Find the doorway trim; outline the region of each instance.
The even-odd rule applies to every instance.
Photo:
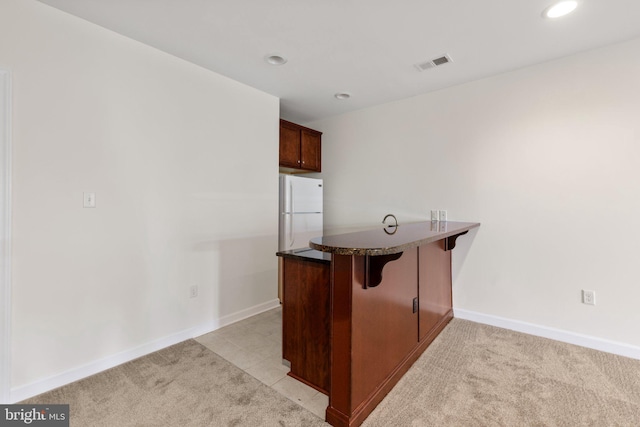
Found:
[[[11,266],[11,122],[11,77],[8,70],[0,69],[0,403],[10,403],[11,395]]]

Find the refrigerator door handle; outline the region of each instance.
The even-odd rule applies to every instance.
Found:
[[[294,243],[294,232],[293,234],[294,226],[293,228],[294,223],[294,219],[295,205],[294,198],[293,185],[292,181],[289,181],[290,210],[290,214],[289,233],[290,239],[289,246],[292,247]]]
[[[289,197],[290,208],[289,212],[293,213],[294,211],[295,213],[294,205],[295,207],[294,198],[293,185],[291,181],[289,181],[289,193],[290,199]]]
[[[295,240],[293,236],[293,216],[295,211],[294,209],[295,205],[293,193],[293,182],[289,181],[289,217],[290,215],[289,222],[289,247],[293,247],[293,241]]]
[[[294,243],[294,235],[293,230],[294,218],[294,214],[292,211],[290,214],[289,229],[289,233],[290,239],[289,246],[292,247]]]

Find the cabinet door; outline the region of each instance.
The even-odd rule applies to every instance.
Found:
[[[420,340],[422,340],[445,318],[452,308],[451,269],[451,251],[445,251],[445,239],[419,246],[419,328]]]
[[[321,172],[321,133],[311,131],[306,129],[302,129],[301,134],[301,168]]]
[[[300,160],[301,156],[300,149],[300,128],[294,124],[282,120],[280,121],[279,164],[284,167],[299,168],[301,167]]]
[[[418,283],[417,248],[406,250],[399,259],[386,264],[383,269],[381,283],[375,287],[363,289],[365,270],[365,262],[364,257],[353,256],[354,274],[352,292],[352,344],[351,353],[352,365],[351,380],[352,390],[351,401],[354,408],[369,397],[403,362],[415,347],[418,341],[418,329],[417,314],[413,312],[413,300],[416,296]]]

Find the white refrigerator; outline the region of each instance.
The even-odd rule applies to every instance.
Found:
[[[279,178],[280,182],[280,188],[279,199],[280,203],[279,228],[279,251],[283,251],[301,248],[307,248],[309,240],[314,237],[323,236],[323,179],[310,178],[281,174]]]

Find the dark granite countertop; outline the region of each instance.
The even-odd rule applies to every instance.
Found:
[[[329,264],[331,261],[331,254],[327,252],[320,251],[309,248],[301,248],[287,251],[276,252],[276,255],[285,258],[299,259],[312,262],[325,263]]]
[[[460,222],[444,222],[432,221],[415,223],[401,224],[396,227],[380,227],[375,229],[351,233],[313,238],[310,242],[310,247],[319,251],[341,255],[388,255],[402,252],[408,249],[456,235],[464,233],[473,228],[480,227],[480,223]]]

